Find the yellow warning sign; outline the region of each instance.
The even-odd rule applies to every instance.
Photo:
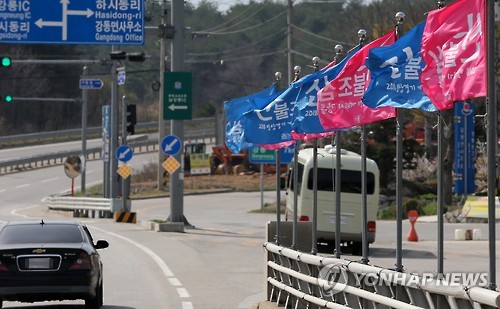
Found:
[[[124,179],[128,178],[132,173],[132,169],[126,164],[123,164],[117,171],[120,176]]]
[[[175,172],[180,166],[180,164],[174,157],[170,156],[162,165],[164,168],[166,170],[171,174]]]

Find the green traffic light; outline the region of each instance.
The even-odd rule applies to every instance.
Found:
[[[5,67],[9,67],[11,66],[11,62],[12,62],[10,58],[8,57],[2,57],[1,62],[2,66]]]
[[[13,97],[9,95],[6,95],[4,98],[5,102],[9,103],[13,101]]]

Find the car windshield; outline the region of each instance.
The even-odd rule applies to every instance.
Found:
[[[76,225],[62,224],[55,225],[45,224],[37,224],[35,225],[14,225],[5,227],[0,234],[0,244],[15,244],[38,243],[79,243],[83,242],[83,237],[81,231]]]

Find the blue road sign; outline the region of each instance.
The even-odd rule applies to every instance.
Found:
[[[0,43],[31,43],[54,44],[88,44],[111,45],[144,45],[144,0],[134,0],[121,1],[81,0],[77,1],[63,0],[23,0],[21,1],[1,1],[0,10],[1,19],[0,28]]]
[[[127,162],[130,161],[133,155],[133,151],[131,147],[127,145],[120,145],[116,150],[116,157],[119,161],[123,162]]]
[[[267,150],[261,147],[257,147],[250,150],[249,155],[249,161],[254,164],[276,164],[276,151],[272,150]],[[292,161],[294,154],[294,145],[293,145],[280,149],[280,164],[288,164]]]
[[[180,139],[177,136],[173,135],[168,135],[163,138],[161,143],[162,151],[167,155],[174,155],[178,153],[181,149],[182,143]]]
[[[80,79],[80,83],[79,85],[80,89],[101,89],[103,86],[103,81],[99,79]]]
[[[126,72],[123,70],[119,70],[121,71],[118,71],[117,79],[118,85],[122,85],[125,84],[126,76]]]

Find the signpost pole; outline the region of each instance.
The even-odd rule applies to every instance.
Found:
[[[171,72],[182,71],[184,68],[184,0],[171,0],[171,22],[174,27],[176,32],[171,44]],[[170,222],[186,222],[183,213],[183,183],[184,177],[183,164],[181,163],[181,168],[172,173],[170,181]],[[171,134],[177,136],[183,143],[184,139],[184,135],[183,120],[171,120]],[[173,156],[178,162],[182,162],[182,147],[181,151],[177,154]]]
[[[127,117],[126,98],[125,94],[122,98],[122,119],[121,124],[122,122],[121,133],[121,145],[127,145]],[[125,177],[127,178],[122,178],[121,182],[122,188],[121,186],[122,196],[122,212],[127,212],[127,201],[129,196],[130,182],[131,177]]]
[[[113,59],[113,64],[111,70],[111,110],[110,143],[110,153],[114,153],[118,145],[118,92],[117,69],[117,61]],[[110,198],[116,198],[118,191],[118,179],[119,175],[117,173],[118,163],[116,157],[110,154]]]
[[[86,185],[86,168],[87,146],[87,121],[88,99],[88,89],[83,89],[82,92],[82,151],[81,158],[82,162],[81,171],[81,192],[85,192],[86,188],[85,183]],[[83,68],[83,76],[87,76],[87,68],[85,65]]]
[[[165,38],[162,36],[160,39],[160,84],[161,86],[159,90],[159,138],[158,142],[160,143],[163,136],[165,136],[165,131],[164,108],[164,85],[165,59],[166,51],[165,42]],[[165,188],[165,184],[163,182],[164,169],[161,168],[161,165],[165,159],[165,156],[162,151],[161,147],[159,147],[158,152],[158,164],[157,185],[157,189],[161,190]],[[161,8],[161,24],[164,25],[165,24],[166,6],[166,0],[162,0]]]

